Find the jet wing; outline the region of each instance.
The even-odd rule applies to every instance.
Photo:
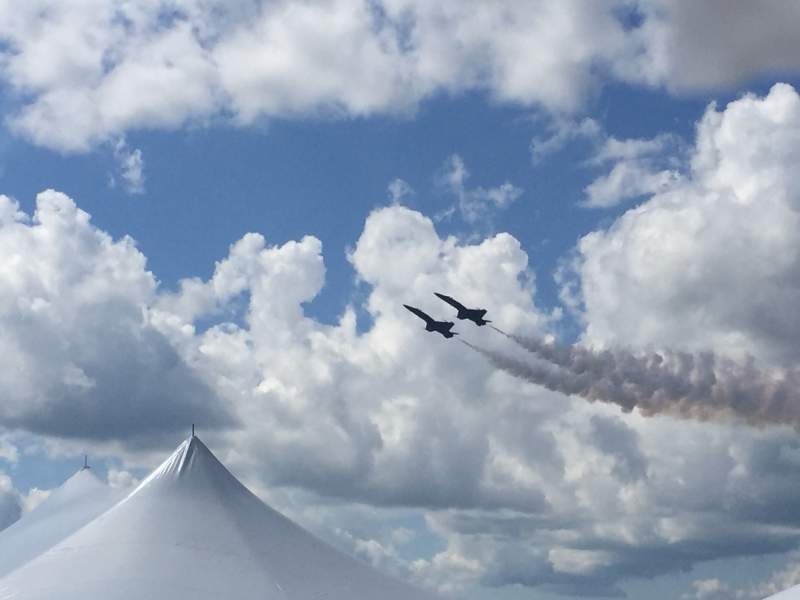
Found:
[[[451,297],[443,294],[437,293],[433,293],[438,297],[455,308],[459,310],[466,310],[466,308],[460,303]]]
[[[419,309],[408,305],[402,305],[408,310],[417,316],[422,319],[427,323],[433,322],[433,319],[425,313]]]

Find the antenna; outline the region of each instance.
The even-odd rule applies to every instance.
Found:
[[[195,424],[192,424],[192,437],[195,437]]]
[[[84,457],[84,461],[83,470],[87,470],[91,468],[90,467],[88,463],[88,455],[85,454]]]

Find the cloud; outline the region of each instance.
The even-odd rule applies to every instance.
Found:
[[[236,468],[270,489],[301,489],[334,503],[355,501],[379,511],[422,510],[430,530],[444,541],[445,548],[431,556],[405,560],[387,538],[365,530],[349,545],[389,569],[446,591],[517,584],[569,593],[618,594],[620,580],[672,572],[712,558],[784,551],[797,544],[797,535],[774,524],[800,522],[789,498],[800,497],[800,489],[792,479],[794,432],[781,428],[772,431],[640,417],[607,407],[567,401],[563,395],[524,385],[492,369],[459,345],[425,334],[399,304],[408,301],[438,316],[447,310],[430,292],[443,289],[472,303],[490,306],[494,320],[534,334],[547,329],[550,322],[531,302],[534,281],[517,241],[503,233],[469,245],[439,236],[430,220],[417,212],[395,206],[372,212],[349,258],[369,293],[365,306],[372,325],[360,333],[349,309],[335,326],[320,325],[299,308],[320,290],[323,276],[318,245],[310,239],[272,248],[256,235],[236,243],[208,281],[187,281],[177,295],[164,297],[159,309],[188,354],[200,353],[203,369],[224,384],[219,394],[237,406],[246,429],[227,438]],[[249,290],[242,322],[222,323],[199,335],[194,332],[190,321],[214,312]],[[504,339],[487,329],[462,329],[462,336],[497,349]]]
[[[752,353],[761,368],[796,369],[798,333],[793,311],[796,279],[798,185],[794,167],[800,147],[800,98],[792,87],[779,83],[764,97],[747,95],[720,109],[711,105],[700,122],[685,179],[668,191],[659,193],[623,215],[607,229],[591,233],[579,242],[569,282],[580,289],[580,315],[586,325],[583,341],[610,356],[623,344],[643,350],[678,348],[688,351],[718,352],[741,358]],[[782,432],[753,436],[746,446],[733,452],[742,474],[728,481],[752,498],[758,497],[778,510],[777,501],[794,495],[775,480],[756,482],[750,479],[757,469],[789,469],[791,449],[780,450]],[[701,582],[688,597],[759,598],[780,588],[786,581],[769,589],[727,590],[712,580]],[[708,505],[721,514],[731,507],[731,497],[723,495]],[[784,512],[775,522],[795,522],[796,517]],[[753,506],[743,509],[748,519],[761,511]],[[687,517],[677,529],[683,529],[693,520]],[[754,397],[746,393],[741,399],[748,402]],[[714,528],[706,524],[709,539]],[[652,461],[647,472],[652,477]]]
[[[594,180],[585,188],[586,198],[583,205],[590,208],[605,208],[612,207],[628,199],[660,192],[667,190],[679,182],[681,176],[675,171],[665,170],[654,172],[637,161],[620,161],[612,168],[611,172]]]
[[[431,291],[444,288],[481,302],[490,301],[520,326],[535,327],[540,318],[532,308],[528,279],[523,278],[528,261],[514,238],[501,234],[474,246],[461,246],[453,239],[439,239],[430,220],[397,205],[371,214],[350,258],[360,278],[375,289],[366,307],[376,323],[367,333],[357,334],[353,309],[346,310],[337,326],[324,326],[305,316],[300,306],[320,292],[325,274],[318,241],[312,237],[271,248],[260,235],[250,234],[234,245],[209,281],[185,281],[177,294],[163,296],[153,317],[213,380],[228,382],[218,393],[238,409],[242,422],[258,423],[257,431],[240,439],[252,456],[273,455],[267,468],[258,461],[252,464],[274,483],[306,487],[326,495],[357,498],[380,505],[445,506],[467,502],[488,506],[503,501],[492,483],[474,475],[482,471],[487,451],[485,434],[475,409],[462,406],[465,385],[482,385],[480,371],[455,386],[452,380],[430,381],[438,361],[453,368],[461,358],[452,346],[430,346],[402,306],[402,301],[417,304],[435,313],[444,309]],[[192,320],[218,309],[246,290],[248,299],[242,325],[222,323],[199,335],[192,335]],[[431,353],[428,360],[415,365],[414,355]],[[460,412],[462,418],[442,418],[441,413]],[[274,435],[261,436],[262,427],[272,428]],[[434,488],[424,483],[432,478],[442,483]],[[538,493],[531,491],[531,501],[542,501]],[[507,265],[498,275],[497,264]],[[520,502],[528,493],[520,489]]]
[[[651,347],[699,350],[714,349],[737,357],[749,352],[761,360],[795,365],[800,326],[793,307],[800,287],[796,273],[800,192],[794,168],[800,154],[800,97],[790,85],[778,84],[764,97],[749,95],[730,103],[723,111],[711,105],[697,127],[697,137],[690,155],[690,169],[684,180],[626,213],[606,230],[594,232],[580,239],[573,271],[582,293],[587,343],[601,347],[619,343],[639,348]]]
[[[791,25],[796,8],[789,2],[777,2],[756,14],[748,2],[725,3],[722,13],[717,3],[694,8],[674,0],[592,3],[571,0],[555,3],[538,0],[495,2],[448,0],[436,3],[414,0],[280,2],[161,0],[133,4],[103,0],[77,1],[33,0],[22,6],[12,0],[0,1],[0,73],[12,97],[7,120],[13,130],[35,143],[62,151],[83,151],[141,129],[167,129],[221,122],[248,126],[269,118],[344,118],[407,114],[435,95],[479,92],[498,102],[543,109],[557,115],[575,113],[604,77],[679,91],[724,87],[776,70],[797,72],[798,40]],[[640,19],[635,26],[619,16],[634,12]],[[734,30],[738,44],[728,43]]]
[[[748,589],[736,590],[736,598],[744,598],[747,600],[756,600],[768,597],[793,587],[800,584],[800,566],[795,557],[786,566],[772,573],[769,577],[753,586]]]
[[[58,436],[106,439],[180,431],[195,418],[211,427],[231,423],[224,408],[217,404],[207,382],[181,357],[165,336],[149,323],[147,312],[156,295],[156,281],[145,268],[145,259],[129,237],[116,240],[91,225],[90,218],[62,193],[48,191],[38,194],[32,218],[20,212],[17,204],[6,196],[0,198],[0,249],[7,267],[0,271],[0,345],[2,349],[0,391],[4,399],[0,412],[5,427]]]
[[[596,165],[612,165],[610,172],[598,177],[585,188],[585,199],[582,206],[593,208],[608,208],[632,198],[664,192],[681,182],[684,162],[680,140],[670,134],[662,134],[650,139],[617,139],[612,136],[606,137],[603,143],[596,151],[590,162]]]
[[[482,187],[470,188],[466,186],[470,175],[462,158],[458,154],[454,154],[445,161],[437,178],[440,185],[456,198],[455,204],[441,214],[442,218],[451,217],[456,211],[466,223],[474,224],[490,217],[493,210],[499,210],[507,208],[523,194],[523,190],[509,182],[505,182],[499,186],[487,189]]]
[[[13,464],[18,461],[18,449],[12,440],[7,439],[7,436],[0,436],[0,459],[4,460],[9,463]]]
[[[291,118],[318,115],[353,117],[405,113],[435,93],[481,90],[504,101],[569,110],[577,108],[590,81],[594,63],[621,45],[622,27],[608,9],[567,1],[556,6],[543,2],[468,6],[452,1],[435,6],[414,0],[307,2],[284,1],[279,3],[160,1],[131,5],[102,0],[65,4],[48,0],[35,0],[21,9],[9,0],[0,5],[0,38],[4,43],[2,74],[19,101],[9,119],[14,129],[36,143],[65,151],[81,151],[134,129],[179,127],[189,123],[204,123],[222,116],[243,126],[270,117]],[[537,56],[537,60],[520,61],[521,56]]]
[[[396,178],[391,181],[387,187],[388,194],[390,203],[397,204],[401,202],[406,198],[414,194],[413,188],[404,180],[400,178]]]
[[[632,35],[639,38],[642,55],[624,65],[617,63],[623,70],[633,68],[637,71],[626,75],[635,79],[642,79],[655,85],[664,85],[673,92],[684,93],[702,90],[729,88],[760,75],[772,75],[798,71],[800,38],[791,23],[800,17],[800,7],[790,1],[777,1],[761,7],[744,0],[716,0],[700,3],[688,3],[677,0],[644,0],[636,3],[643,23]],[[730,39],[735,39],[737,44],[730,44]]]
[[[117,162],[119,171],[119,175],[123,181],[126,191],[131,194],[142,194],[145,190],[144,162],[141,149],[131,149],[124,138],[120,138],[114,146],[114,157]],[[115,180],[112,175],[111,182],[115,186]]]
[[[540,164],[572,142],[580,140],[590,147],[591,156],[581,164],[584,168],[603,169],[604,173],[598,176],[584,188],[585,197],[580,205],[589,208],[610,208],[630,199],[665,191],[680,182],[686,166],[682,141],[676,135],[660,134],[652,138],[638,138],[620,139],[608,134],[598,122],[590,118],[576,120],[563,117],[552,118],[547,126],[548,134],[533,137],[530,146],[531,157],[534,165]]]
[[[642,417],[607,405],[591,404],[522,382],[494,368],[464,346],[427,333],[401,303],[415,304],[437,317],[453,315],[431,292],[444,290],[467,303],[490,307],[490,317],[503,328],[528,337],[546,334],[555,323],[533,303],[537,280],[519,241],[504,232],[468,242],[440,235],[430,217],[397,205],[372,211],[347,257],[367,295],[363,306],[348,307],[334,324],[320,323],[304,307],[324,289],[325,267],[320,241],[310,236],[276,245],[254,232],[235,242],[207,279],[187,278],[174,290],[159,289],[131,239],[112,240],[65,196],[49,191],[39,196],[37,212],[29,218],[8,198],[0,204],[0,244],[7,244],[8,269],[0,277],[3,341],[14,348],[1,354],[38,376],[13,378],[17,365],[1,368],[5,412],[14,410],[16,428],[34,431],[53,448],[64,438],[95,438],[91,455],[113,455],[125,460],[111,477],[123,483],[135,466],[152,462],[165,437],[183,435],[196,414],[207,414],[201,431],[226,464],[275,505],[392,572],[452,592],[517,585],[567,593],[616,594],[626,578],[676,572],[704,560],[792,550],[798,543],[800,485],[795,476],[800,448],[794,431]],[[500,352],[513,346],[494,331],[458,322],[462,338]],[[411,523],[428,552],[409,549],[390,531]],[[114,445],[101,438],[112,434],[120,439]]]
[[[553,154],[564,148],[568,143],[579,139],[583,139],[594,142],[606,136],[599,122],[588,117],[577,121],[561,117],[553,120],[548,126],[548,135],[534,137],[530,144],[531,159],[535,165],[541,163]]]
[[[715,578],[710,579],[692,581],[692,592],[681,595],[682,600],[721,600],[730,598],[732,592],[728,585]]]
[[[735,588],[716,578],[692,581],[692,590],[681,595],[681,600],[761,600],[800,584],[800,565],[796,561],[796,555],[786,566],[773,572],[765,579],[753,585],[748,585]]]

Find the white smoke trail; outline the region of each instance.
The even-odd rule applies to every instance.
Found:
[[[562,393],[581,396],[589,400],[616,404],[627,411],[637,409],[644,415],[666,414],[705,420],[728,416],[740,418],[754,424],[783,423],[800,427],[800,368],[760,370],[752,359],[739,362],[710,353],[669,352],[638,354],[619,349],[596,351],[576,345],[569,346],[553,344],[540,339],[512,335],[494,328],[536,356],[538,360],[525,361],[500,353],[469,345],[484,356],[495,366],[517,377]]]

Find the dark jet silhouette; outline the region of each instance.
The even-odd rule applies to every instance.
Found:
[[[454,324],[453,322],[437,321],[419,309],[408,305],[402,305],[408,310],[426,322],[426,331],[434,332],[438,332],[446,338],[450,338],[458,334],[450,330]]]
[[[483,318],[488,310],[484,309],[469,309],[451,297],[440,293],[435,293],[436,296],[458,310],[457,318],[463,320],[465,319],[473,321],[476,325],[481,326],[492,322]]]

